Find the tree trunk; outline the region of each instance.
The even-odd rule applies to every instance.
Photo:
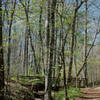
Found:
[[[99,31],[97,28],[95,36],[90,48],[89,49],[85,58],[87,60],[90,53],[93,47],[99,33],[100,33],[100,29]],[[77,74],[77,78],[79,76],[81,72],[84,68],[85,62],[83,62],[83,64],[81,68],[79,70]],[[98,24],[99,26],[99,22],[98,20]]]
[[[28,4],[26,7],[21,0],[20,1],[21,3],[24,8],[26,17],[26,27],[25,38],[25,42],[24,55],[24,64],[23,64],[24,76],[25,74],[28,75],[28,49],[29,39],[30,37],[30,42],[33,53],[34,58],[35,70],[36,68],[35,73],[36,74],[40,73],[39,72],[38,70],[40,70],[38,68],[36,56],[34,46],[32,43],[32,39],[30,27],[29,16],[29,4],[30,0],[26,1],[28,2]]]
[[[63,25],[62,15],[61,17],[60,15],[61,24],[61,38],[62,40],[60,45],[62,46],[61,51],[61,57],[63,70],[63,74],[64,84],[64,88],[65,100],[69,100],[67,90],[67,85],[66,72],[65,60],[65,56],[64,51],[67,37],[67,32],[64,38]],[[64,7],[63,3],[62,1],[62,4]]]
[[[28,26],[26,26],[25,38],[24,51],[24,62],[23,67],[24,75],[28,75],[28,45],[29,41],[28,32]]]
[[[72,70],[73,62],[74,48],[74,39],[75,29],[76,19],[76,15],[77,11],[76,8],[75,8],[73,16],[75,17],[73,17],[72,26],[72,33],[70,34],[72,34],[71,47],[71,53],[69,66],[68,77],[68,83],[71,82],[72,77],[71,73],[72,75]]]
[[[54,43],[55,29],[55,10],[56,4],[56,0],[52,0],[51,4],[51,14],[50,11],[49,11],[48,11],[48,15],[52,15],[51,16],[51,17],[50,21],[48,18],[48,26],[50,22],[51,19],[51,26],[52,26],[51,29],[52,27],[51,31],[51,35],[50,48],[50,59],[48,69],[48,74],[47,83],[47,87],[46,94],[47,98],[44,99],[47,100],[52,100],[51,94],[52,84],[52,73],[53,59],[53,55]],[[48,10],[49,10],[50,10],[50,5],[48,0]],[[48,30],[47,32],[50,32],[50,26]],[[48,16],[48,17],[49,17],[50,16]]]
[[[85,62],[84,68],[85,80],[85,85],[87,86],[88,85],[87,78],[87,59],[85,59],[87,54],[87,0],[85,0],[85,11],[84,24],[84,31],[85,29],[84,38],[84,64]]]
[[[44,52],[43,45],[42,32],[42,17],[43,9],[41,4],[40,7],[40,11],[39,24],[39,32],[40,44],[41,45],[40,48],[40,57],[42,57],[41,60],[43,64],[42,67],[42,74],[45,74],[44,71],[45,70],[44,65]],[[39,66],[40,66],[40,65],[39,64]]]
[[[65,96],[65,100],[69,100],[67,90],[67,86],[66,82],[67,84],[66,77],[66,73],[65,62],[64,49],[65,46],[62,45],[62,60],[63,72],[64,85],[64,90]]]
[[[78,0],[75,1],[75,6],[73,14],[72,24],[71,31],[72,36],[71,45],[71,53],[69,66],[68,77],[68,83],[70,83],[72,78],[72,74],[71,76],[72,72],[73,62],[74,48],[74,41],[75,29],[76,21],[77,13],[79,9],[82,5],[84,2],[85,1],[81,1],[79,5],[78,4]]]
[[[77,62],[76,57],[77,59],[76,54],[75,52],[74,56],[73,60],[74,59],[73,63],[74,62],[75,69],[76,81],[76,89],[78,85],[78,81],[77,72]],[[77,36],[75,36],[75,43],[74,48],[76,52],[77,39]]]
[[[13,18],[15,11],[16,4],[16,0],[14,2],[14,3],[11,15],[11,19],[9,23],[9,29],[8,30],[9,34],[8,47],[8,65],[7,74],[8,74],[7,77],[8,82],[10,79],[10,63],[11,51],[11,34],[12,28]]]
[[[0,0],[0,100],[4,100],[4,65],[3,52],[3,44],[2,33],[3,35],[2,30],[2,0]]]
[[[48,66],[49,56],[49,51],[50,37],[50,16],[51,4],[50,0],[48,0],[47,3],[47,22],[46,20],[47,24],[46,29],[47,27],[46,32],[46,45],[47,51],[46,56],[46,60],[45,73],[45,90],[47,93],[48,83],[48,72],[47,74],[48,70]],[[47,99],[48,95],[46,92],[45,99],[45,100],[49,99],[48,98]]]

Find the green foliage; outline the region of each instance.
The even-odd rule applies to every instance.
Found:
[[[10,77],[12,78],[10,79],[15,81],[16,79],[16,77]]]
[[[71,87],[68,89],[68,95],[69,99],[71,99],[75,96],[80,96],[82,92],[81,91],[79,88],[75,88]]]
[[[74,97],[76,96],[80,96],[82,92],[81,91],[79,88],[75,88],[71,87],[68,89],[68,96],[70,100]],[[55,94],[55,100],[65,100],[64,97],[64,90],[62,90],[58,92]]]
[[[37,78],[38,79],[29,79],[19,78],[19,81],[23,83],[29,83],[36,84],[40,83],[43,84],[43,81]]]
[[[33,66],[29,66],[29,70],[27,71],[29,71],[29,75],[33,75],[34,71],[34,70]],[[33,62],[32,61],[32,63],[33,63]]]
[[[55,96],[54,100],[65,100],[64,97],[64,91],[60,91],[56,93]]]

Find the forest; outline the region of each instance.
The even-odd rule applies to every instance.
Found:
[[[0,0],[0,100],[100,100],[100,41],[100,0]]]

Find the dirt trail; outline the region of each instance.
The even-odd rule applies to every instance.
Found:
[[[73,100],[100,100],[100,87],[96,87],[98,88],[85,88],[81,90],[83,90],[83,94],[80,98],[76,98]]]

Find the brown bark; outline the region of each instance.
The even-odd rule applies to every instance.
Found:
[[[9,22],[9,27],[8,32],[9,36],[8,45],[8,65],[7,74],[8,74],[7,77],[9,78],[7,78],[9,82],[10,78],[10,63],[11,51],[11,33],[12,29],[13,17],[15,12],[16,4],[16,0],[14,2],[14,3],[11,15],[11,20]]]
[[[76,80],[76,89],[78,85],[77,83],[78,83],[77,70],[77,62],[76,57],[77,59],[76,54],[74,54],[74,59],[73,57],[74,61],[75,70]],[[75,42],[74,49],[76,52],[77,40],[77,36],[75,36]]]
[[[72,78],[72,74],[71,76],[72,72],[73,62],[74,48],[74,41],[75,29],[76,21],[77,13],[79,9],[82,5],[84,2],[82,0],[78,6],[78,1],[76,0],[75,4],[76,2],[73,14],[72,24],[71,31],[72,29],[71,33],[72,35],[71,46],[71,50],[70,61],[69,65],[68,78],[68,83],[70,83]]]
[[[47,1],[47,27],[46,27],[46,48],[47,48],[47,53],[46,53],[46,66],[45,66],[45,92],[47,93],[45,94],[44,100],[49,100],[49,95],[51,96],[51,93],[48,92],[48,84],[49,82],[48,81],[49,79],[48,80],[49,44],[50,44],[50,21],[52,20],[50,19],[50,15],[52,15],[50,14],[50,10],[51,10],[51,3],[50,0]],[[50,94],[48,95],[48,94]],[[50,97],[50,98],[52,98]],[[49,87],[50,88],[50,87]]]
[[[32,42],[32,39],[31,32],[28,32],[31,34],[29,34],[31,46],[33,52],[34,60],[35,70],[36,68],[35,73],[38,74],[39,73],[39,69],[38,68],[36,55],[34,45]]]
[[[43,45],[42,32],[42,18],[43,8],[41,4],[40,6],[40,11],[39,24],[39,32],[40,44],[41,45],[40,48],[40,55],[38,56],[42,57],[41,60],[43,64],[42,67],[42,72],[44,75],[44,69],[45,71],[44,64],[44,52]],[[40,63],[39,66],[41,66]]]
[[[71,53],[69,66],[68,77],[68,82],[71,82],[72,75],[71,77],[72,71],[73,62],[74,48],[74,38],[75,30],[76,20],[76,16],[77,12],[76,7],[73,14],[74,18],[73,16],[72,27],[72,33],[70,34],[72,34],[71,47]]]
[[[28,0],[26,7],[21,0],[20,1],[21,3],[24,8],[25,13],[26,17],[26,27],[25,38],[25,42],[24,55],[24,65],[23,63],[24,75],[26,73],[27,76],[28,74],[28,47],[29,39],[30,37],[30,42],[33,53],[34,59],[35,69],[36,69],[35,73],[38,74],[39,73],[39,69],[38,68],[36,55],[34,45],[32,42],[31,30],[30,29],[29,15],[29,4],[30,0]],[[26,69],[26,70],[25,71],[25,69]]]
[[[29,33],[28,35],[29,31],[29,25],[28,12],[28,8],[26,6],[25,8],[24,11],[25,9],[26,21],[26,25],[25,38],[24,51],[24,58],[23,67],[23,71],[24,73],[22,74],[27,75],[28,75],[28,51],[29,37]]]
[[[48,68],[48,64],[49,58],[49,51],[50,39],[50,20],[51,22],[50,18],[51,14],[50,13],[51,8],[51,4],[50,0],[48,0],[48,4],[46,5],[48,5],[47,10],[47,24],[46,37],[46,41],[47,53],[47,60],[45,72]]]
[[[85,1],[85,11],[84,24],[84,31],[85,29],[84,38],[84,60],[85,66],[84,64],[84,69],[85,73],[84,71],[85,77],[85,85],[87,86],[88,85],[87,76],[87,59],[85,59],[87,54],[87,0],[83,0]]]
[[[62,54],[61,57],[62,55],[61,59],[62,57],[62,61],[63,73],[64,85],[65,100],[69,100],[67,90],[67,84],[66,75],[66,71],[65,60],[65,56],[64,51],[67,37],[67,32],[62,42],[62,52],[61,50]],[[62,30],[62,35],[63,33],[63,27],[62,16],[61,18],[61,22]]]
[[[61,47],[61,62],[63,70],[63,74],[64,84],[64,90],[65,100],[69,100],[68,95],[67,89],[68,91],[67,86],[66,72],[65,59],[65,53],[64,55],[65,46],[67,38],[67,32],[64,38],[64,34],[63,29],[64,29],[63,25],[63,21],[62,16],[60,16],[61,26],[61,31],[60,35],[61,41],[60,40],[61,45],[60,43]],[[62,0],[62,6],[64,6],[64,2]],[[65,9],[61,9],[63,10]],[[64,11],[62,11],[62,12],[63,12]]]
[[[52,83],[51,84],[52,80],[52,77],[51,79],[52,75],[52,71],[53,61],[53,54],[54,46],[54,42],[55,28],[55,10],[56,4],[56,0],[52,0],[51,5],[51,14],[49,11],[48,14],[51,15],[51,19],[48,21],[48,25],[50,20],[51,20],[51,27],[52,25],[51,29],[51,35],[50,48],[50,60],[48,70],[48,74],[47,85],[47,89],[46,91],[47,93],[46,92],[47,96],[46,94],[47,97],[48,95],[47,100],[51,100],[52,99],[51,95]],[[49,29],[50,30],[50,26]],[[49,1],[48,0],[48,2],[49,2]],[[50,5],[50,4],[49,3],[49,5]],[[48,5],[48,7],[49,7],[49,6]],[[50,32],[50,31],[49,31],[49,32]]]
[[[65,60],[64,50],[65,44],[67,42],[63,42],[62,47],[62,60],[63,72],[64,85],[64,90],[65,96],[65,100],[69,100],[67,90],[67,86],[66,73]]]
[[[0,0],[0,100],[4,100],[4,66],[3,53],[3,38],[2,33],[3,35],[2,30],[2,0]]]

